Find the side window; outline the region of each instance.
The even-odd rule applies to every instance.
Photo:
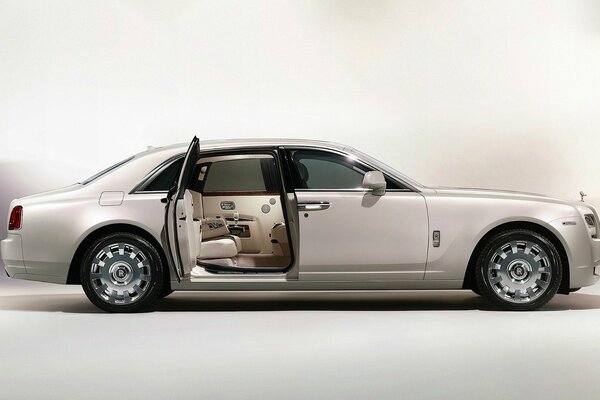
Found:
[[[168,191],[172,187],[174,183],[178,178],[185,158],[181,157],[169,165],[161,171],[144,187],[143,191]]]
[[[296,150],[292,152],[292,158],[296,172],[295,187],[299,189],[356,189],[361,188],[364,174],[367,172],[358,165],[352,159],[339,155],[333,153],[315,150]]]
[[[274,157],[268,157],[246,158],[216,161],[209,164],[204,178],[203,193],[220,192],[264,192],[277,190],[277,183],[272,175],[275,165]]]
[[[291,150],[291,156],[294,167],[294,187],[297,189],[343,190],[354,189],[361,189],[364,175],[371,169],[353,159],[345,156],[325,151],[313,150]],[[387,184],[387,189],[399,189],[398,185],[388,179]]]

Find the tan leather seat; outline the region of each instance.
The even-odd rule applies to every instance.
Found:
[[[216,239],[230,239],[235,242],[238,253],[242,250],[242,243],[240,238],[236,236],[231,234],[226,221],[222,218],[207,218],[202,220],[202,224],[201,228],[203,233],[203,240],[206,241]]]
[[[229,258],[234,257],[239,253],[238,246],[235,240],[229,237],[220,237],[216,234],[224,229],[224,233],[230,233],[224,220],[220,219],[204,219],[201,221],[195,221],[194,226],[196,241],[197,258],[206,260],[213,259]],[[195,216],[203,216],[202,201],[202,196],[198,193],[194,193],[194,197],[195,201],[193,205]],[[190,197],[193,195],[190,192]]]
[[[237,248],[235,243],[232,239],[226,238],[221,239],[217,239],[201,242],[201,245],[199,254],[199,258],[204,259],[209,259],[228,258],[235,257],[238,253]]]

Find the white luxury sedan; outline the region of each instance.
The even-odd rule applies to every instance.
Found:
[[[331,143],[301,140],[233,140],[201,142],[196,138],[189,144],[150,149],[125,160],[80,183],[61,189],[15,200],[10,204],[8,235],[1,243],[1,255],[9,277],[66,284],[81,284],[87,296],[97,307],[110,312],[133,312],[176,290],[278,291],[440,289],[470,289],[506,310],[533,310],[548,302],[557,292],[565,294],[597,282],[600,272],[600,245],[597,210],[582,202],[568,202],[529,193],[426,187],[353,148]]]

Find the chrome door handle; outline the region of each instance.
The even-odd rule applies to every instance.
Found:
[[[315,211],[326,210],[330,208],[330,204],[331,203],[322,201],[323,202],[314,202],[298,203],[298,210],[301,211]]]

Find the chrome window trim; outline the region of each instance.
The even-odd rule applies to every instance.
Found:
[[[355,155],[341,150],[311,145],[295,145],[293,146],[280,146],[287,150],[315,150],[327,152],[347,157],[355,160],[372,170],[381,171],[386,178],[406,187],[406,189],[386,189],[386,192],[413,192],[420,193],[421,191],[416,187],[399,178],[388,171],[375,167],[370,163]],[[184,157],[185,153],[180,153],[169,158],[160,164],[143,177],[140,181],[128,194],[148,194],[167,193],[167,191],[145,191],[143,190],[154,177],[180,158]],[[368,190],[361,188],[353,189],[294,189],[294,191],[301,192],[365,192]],[[241,150],[233,147],[229,148],[216,150],[206,150],[206,155]],[[242,150],[267,150],[276,151],[277,149],[270,146],[258,146],[250,149],[243,148]]]
[[[86,179],[79,183],[84,186],[89,184],[114,171],[136,158],[136,156],[134,155],[108,167]]]
[[[283,146],[287,150],[317,150],[347,157],[360,163],[374,171],[379,171],[383,173],[386,178],[396,182],[396,183],[406,187],[406,189],[386,189],[386,192],[415,192],[420,193],[419,189],[390,173],[389,171],[376,167],[353,154],[339,150],[322,147],[312,146],[295,146],[291,147]],[[350,192],[367,191],[366,189],[358,188],[356,189],[293,189],[296,191],[301,192],[305,191],[324,192]]]

